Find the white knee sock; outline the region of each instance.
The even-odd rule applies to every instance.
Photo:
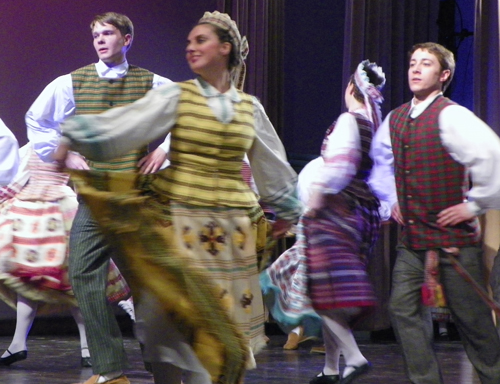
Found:
[[[332,333],[323,321],[322,328],[323,337],[325,348],[325,364],[322,372],[317,375],[321,377],[321,374],[328,375],[339,375],[339,363],[341,351]]]
[[[81,353],[81,357],[90,357],[86,335],[86,332],[83,317],[79,308],[77,307],[72,307],[71,309],[71,313],[77,325],[79,333],[80,339]]]
[[[37,303],[36,303],[18,295],[17,300],[17,312],[15,333],[8,349],[12,354],[27,349],[27,338],[37,312]],[[10,355],[6,350],[1,357],[6,357]]]
[[[330,332],[338,347],[341,350],[345,360],[346,366],[342,376],[345,376],[352,372],[353,368],[349,366],[359,366],[364,364],[368,361],[362,354],[355,340],[351,330],[348,324],[349,314],[346,310],[334,310],[321,313],[323,322]]]

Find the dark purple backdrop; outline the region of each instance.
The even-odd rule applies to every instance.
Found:
[[[212,11],[216,9],[216,0],[165,0],[129,1],[109,0],[105,2],[98,2],[87,0],[70,1],[66,0],[35,1],[29,0],[2,0],[0,6],[0,116],[9,128],[14,131],[21,145],[26,142],[26,131],[24,123],[24,115],[31,104],[48,83],[59,76],[97,60],[92,41],[89,25],[95,14],[111,11],[122,13],[130,17],[135,27],[135,38],[131,49],[128,54],[128,61],[176,81],[191,78],[192,74],[185,61],[184,56],[185,43],[188,32],[205,11]]]
[[[127,14],[135,24],[136,36],[128,57],[130,62],[146,68],[175,81],[191,78],[191,73],[184,59],[184,50],[187,33],[206,10],[214,11],[221,2],[216,0],[148,0],[138,1],[108,0],[105,5],[88,0],[69,1],[65,0],[35,1],[29,0],[2,0],[0,6],[0,38],[2,50],[0,54],[0,116],[15,133],[22,145],[26,142],[24,114],[45,85],[57,77],[96,60],[89,27],[90,22],[95,14],[107,11],[114,11]],[[340,0],[310,0],[306,9],[300,1],[290,1],[285,3],[284,112],[284,144],[290,154],[318,154],[325,130],[343,109],[342,66],[345,4]],[[471,74],[472,70],[471,46],[469,37],[462,45],[458,57],[453,99],[470,108],[472,104]],[[463,10],[465,28],[473,29],[472,6],[474,0],[459,0]],[[251,53],[257,49],[250,40]],[[273,103],[272,97],[266,103]],[[254,68],[258,75],[260,69]]]

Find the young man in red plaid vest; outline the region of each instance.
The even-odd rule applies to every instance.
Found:
[[[424,282],[426,255],[433,250],[438,254],[440,279],[447,302],[468,356],[475,368],[482,384],[500,384],[500,340],[492,320],[491,311],[468,282],[453,268],[445,252],[453,248],[459,261],[480,285],[485,285],[484,281],[480,233],[477,216],[487,209],[500,207],[500,139],[486,124],[465,108],[444,97],[443,92],[451,81],[455,67],[453,54],[438,43],[416,44],[410,52],[408,76],[409,86],[414,95],[413,99],[392,111],[380,127],[374,140],[374,162],[384,165],[389,172],[385,176],[394,179],[392,216],[403,228],[393,273],[393,283],[390,304],[392,323],[403,352],[408,376],[413,384],[440,384],[443,380],[432,345],[433,331],[429,308],[422,304],[421,289]]]

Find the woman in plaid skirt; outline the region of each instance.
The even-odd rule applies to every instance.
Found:
[[[294,326],[300,324],[304,326],[306,335],[312,332],[313,309],[321,318],[326,352],[324,370],[311,380],[310,384],[350,383],[358,376],[368,371],[371,365],[360,351],[349,326],[360,316],[375,306],[377,302],[366,268],[369,256],[379,231],[381,215],[389,217],[389,209],[380,209],[379,197],[383,198],[382,194],[372,192],[383,191],[383,185],[368,186],[373,163],[370,154],[372,137],[381,121],[379,105],[383,100],[380,90],[385,82],[385,76],[380,67],[368,61],[362,61],[351,78],[345,92],[345,100],[348,112],[342,114],[326,132],[321,151],[323,162],[315,172],[308,189],[307,209],[298,224],[297,243],[260,276],[265,298],[275,319],[285,322],[285,329],[289,330]],[[344,356],[346,365],[341,375],[339,368],[340,353]],[[283,277],[291,275],[288,283]]]

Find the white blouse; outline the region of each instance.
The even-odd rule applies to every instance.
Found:
[[[19,166],[19,149],[17,140],[9,128],[5,125],[0,118],[0,187],[10,183],[16,174]]]

